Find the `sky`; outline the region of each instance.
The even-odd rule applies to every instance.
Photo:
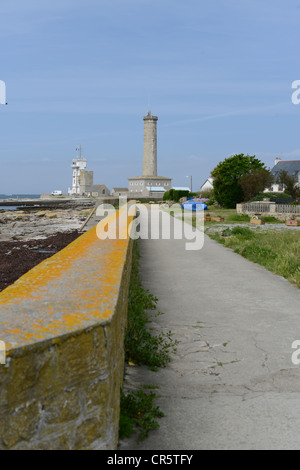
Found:
[[[198,190],[219,162],[232,155],[242,153],[256,156],[269,168],[273,167],[275,158],[300,159],[300,105],[292,101],[293,82],[300,79],[299,41],[300,31],[300,0],[25,0],[0,0],[0,80],[5,81],[8,106],[0,105],[0,194],[38,194],[59,189],[66,193],[72,182],[71,161],[77,156],[76,149],[81,144],[83,156],[87,159],[87,170],[94,171],[94,183],[114,187],[128,187],[127,178],[142,175],[143,141],[143,117],[149,109],[157,118],[158,176],[172,177],[173,186],[188,186],[192,175],[193,191]]]

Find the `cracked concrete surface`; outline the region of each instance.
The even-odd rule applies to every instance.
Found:
[[[141,254],[140,266],[144,286],[159,299],[158,310],[165,313],[155,319],[154,324],[157,328],[171,330],[179,342],[176,353],[167,367],[154,373],[143,367],[127,368],[125,384],[129,388],[135,388],[143,384],[152,384],[158,386],[158,404],[166,416],[159,420],[160,428],[151,432],[148,438],[139,445],[135,437],[120,442],[120,450],[145,449],[155,450],[250,449],[300,449],[300,366],[292,364],[292,342],[300,337],[300,291],[285,280],[250,262],[205,236],[204,248],[198,251],[185,251],[184,240],[140,240]]]

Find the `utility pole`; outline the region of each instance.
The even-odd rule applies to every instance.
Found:
[[[189,178],[190,177],[190,192],[192,192],[192,174],[191,176],[186,176],[186,178]]]

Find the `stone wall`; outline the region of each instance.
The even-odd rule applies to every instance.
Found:
[[[246,214],[252,217],[256,215],[259,215],[263,217],[274,217],[281,221],[285,221],[294,218],[300,218],[300,205],[284,204],[276,204],[275,202],[265,201],[260,201],[251,203],[237,204],[236,206],[237,214],[239,215]]]
[[[79,176],[80,193],[86,192],[86,187],[93,185],[93,171],[81,170]]]
[[[37,266],[0,294],[0,342],[5,345],[5,364],[0,364],[0,450],[27,449],[77,450],[86,449],[117,449],[120,391],[122,386],[124,362],[124,337],[127,315],[127,300],[130,276],[132,243],[131,238],[116,240],[99,240],[94,227],[58,253]]]

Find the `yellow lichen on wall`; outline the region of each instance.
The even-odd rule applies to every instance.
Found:
[[[0,294],[0,339],[6,343],[7,350],[6,365],[0,364],[0,449],[116,449],[118,436],[119,397],[123,376],[124,354],[124,336],[127,318],[127,298],[130,274],[132,241],[130,237],[119,240],[98,240],[95,226],[57,254],[41,263]],[[130,216],[125,222],[129,226],[132,220]]]

